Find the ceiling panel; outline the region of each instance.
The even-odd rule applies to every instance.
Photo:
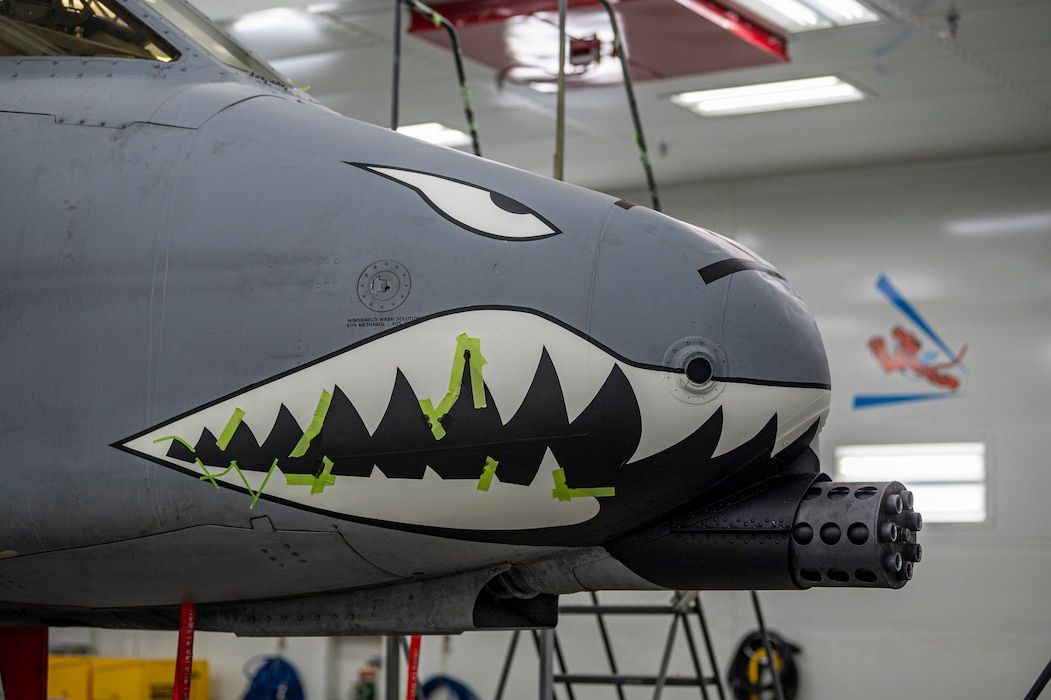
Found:
[[[1043,1],[1031,2],[1013,2],[1007,0],[1003,2],[981,2],[970,8],[961,3],[957,4],[960,14],[957,42],[961,46],[977,51],[1018,46],[1047,45],[1047,32],[1051,25],[1051,3]],[[936,15],[934,24],[938,24]]]
[[[800,33],[789,37],[789,63],[637,83],[635,88],[658,182],[710,179],[975,154],[1051,148],[1051,3],[1046,0],[954,0],[960,16],[956,42],[949,40],[948,0],[864,0],[884,18],[878,23]],[[264,32],[242,23],[249,9],[279,6],[272,0],[199,0],[204,13],[224,18],[231,32],[301,85],[309,85],[315,98],[337,111],[385,126],[390,120],[393,1],[357,0],[324,4],[291,3],[305,31]],[[624,93],[620,87],[577,89],[567,96],[566,179],[591,187],[610,190],[643,186],[644,181]],[[555,99],[518,86],[498,87],[496,71],[468,60],[467,73],[484,155],[547,175],[551,173],[555,125]],[[667,102],[672,92],[812,76],[832,73],[856,82],[873,96],[860,103],[737,117],[702,118]],[[438,121],[462,130],[464,122],[451,54],[408,34],[403,38],[401,122]]]

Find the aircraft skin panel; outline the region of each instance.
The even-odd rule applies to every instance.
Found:
[[[401,553],[407,544],[396,533],[367,526],[344,523],[327,531],[274,530],[267,517],[253,517],[246,527],[200,525],[130,540],[12,558],[4,563],[0,577],[0,604],[52,606],[67,608],[108,608],[168,606],[181,595],[202,604],[232,600],[282,598],[364,587],[396,584],[424,576],[439,577],[461,571],[466,551],[479,560],[530,561],[559,554],[561,550],[477,544],[451,549],[439,540],[414,534],[408,546],[422,548],[409,567]],[[348,543],[354,540],[365,543],[360,552]]]
[[[15,558],[5,568],[4,578],[23,580],[32,578],[41,584],[30,588],[3,587],[3,600],[12,603],[102,607],[169,605],[171,592],[181,590],[201,603],[242,598],[248,584],[256,597],[283,597],[310,591],[339,589],[352,585],[375,585],[400,580],[396,575],[378,569],[359,557],[336,532],[280,532],[266,525],[267,518],[256,518],[248,528],[204,525],[166,532],[138,539]],[[236,569],[227,565],[231,559],[239,563]]]

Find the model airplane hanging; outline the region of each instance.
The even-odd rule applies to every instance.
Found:
[[[0,0],[0,202],[3,254],[0,258],[1,625],[177,626],[180,602],[197,603],[197,628],[269,635],[435,632],[554,625],[557,594],[596,589],[796,588],[816,585],[900,587],[911,577],[920,519],[901,483],[835,484],[819,475],[813,444],[829,407],[829,371],[815,322],[789,284],[769,264],[727,239],[647,209],[338,116],[286,84],[179,0],[60,2]]]

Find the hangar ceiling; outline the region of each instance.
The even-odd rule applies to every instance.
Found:
[[[658,184],[1051,148],[1051,2],[1037,0],[863,0],[881,16],[877,22],[787,35],[790,61],[637,83],[635,89]],[[198,7],[327,107],[352,117],[382,125],[390,124],[394,0],[356,0],[308,3],[297,0],[195,0]],[[507,81],[498,86],[497,70],[468,59],[467,72],[483,156],[548,176],[553,172],[556,97]],[[615,86],[578,89],[568,93],[565,180],[593,188],[611,190],[644,186],[623,88]],[[676,92],[827,75],[836,75],[863,89],[868,99],[847,104],[739,116],[701,117],[669,102],[668,96]],[[400,124],[436,121],[455,128],[466,127],[450,53],[408,32],[403,37],[400,109]],[[955,39],[951,37],[949,17],[954,6],[959,18]]]

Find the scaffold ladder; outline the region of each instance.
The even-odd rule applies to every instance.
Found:
[[[609,670],[607,674],[573,674],[568,672],[565,656],[556,630],[547,637],[551,639],[552,649],[545,649],[542,634],[533,631],[534,642],[543,667],[545,656],[553,658],[560,671],[550,675],[553,684],[564,686],[568,700],[575,700],[574,685],[609,685],[613,687],[619,700],[625,700],[624,686],[650,686],[654,688],[653,700],[659,700],[665,687],[698,687],[702,700],[711,700],[708,688],[714,685],[719,700],[726,700],[699,593],[695,591],[678,591],[667,605],[602,605],[596,593],[590,593],[592,605],[568,605],[559,607],[561,615],[595,615]],[[670,616],[671,620],[658,673],[654,675],[637,675],[621,673],[606,624],[606,617],[610,615]],[[683,631],[695,677],[668,676],[668,668],[680,626]],[[515,631],[511,638],[496,691],[494,700],[502,700],[521,631]],[[695,617],[712,675],[705,675],[690,619]]]

